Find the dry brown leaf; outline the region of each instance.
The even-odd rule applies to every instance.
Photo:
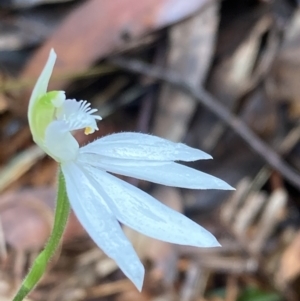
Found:
[[[190,0],[187,6],[185,0],[145,0],[141,1],[129,0],[101,1],[97,0],[83,1],[78,7],[71,12],[53,34],[34,55],[22,73],[21,78],[25,79],[38,77],[45,62],[51,48],[54,48],[58,55],[57,63],[53,73],[53,77],[64,74],[70,74],[85,70],[98,59],[102,58],[126,45],[129,41],[135,40],[149,33],[179,21],[189,16],[207,4],[209,0]],[[14,104],[11,109],[22,116],[26,111],[29,97],[28,93],[22,95],[18,101],[18,105]],[[55,84],[55,89],[63,89],[67,82],[61,80]]]
[[[273,83],[271,83],[272,97],[280,102],[287,101],[290,103],[289,111],[291,119],[297,119],[300,115],[300,97],[299,99],[300,91],[299,86],[300,64],[299,54],[300,48],[300,11],[298,8],[286,30],[285,39],[280,51],[273,70]]]
[[[281,289],[285,289],[287,286],[289,284],[294,280],[300,276],[300,234],[298,231],[298,233],[294,238],[290,245],[287,247],[282,256],[279,265],[279,267],[276,272],[275,279],[278,285]]]
[[[218,2],[212,2],[208,7],[193,17],[170,28],[170,46],[167,61],[167,68],[175,72],[193,86],[201,85],[205,81],[207,72],[212,59],[216,33],[219,20],[218,15]],[[194,115],[197,104],[197,101],[190,96],[164,83],[158,102],[158,106],[153,127],[153,133],[159,136],[179,143],[186,136],[188,127],[191,120]]]
[[[54,190],[45,188],[44,189],[32,190],[24,190],[16,192],[11,192],[1,196],[0,211],[0,215],[5,239],[8,244],[13,248],[20,251],[29,251],[38,250],[42,248],[47,240],[51,231],[53,214],[51,208],[46,203],[45,198],[54,198]]]

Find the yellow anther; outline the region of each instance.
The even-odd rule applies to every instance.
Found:
[[[84,134],[87,135],[92,134],[94,131],[94,129],[90,127],[86,127],[84,131]]]

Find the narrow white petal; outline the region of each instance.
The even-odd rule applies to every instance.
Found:
[[[103,157],[96,155],[83,153],[79,155],[81,163],[92,165],[113,173],[132,177],[168,186],[193,189],[209,189],[232,190],[233,188],[225,182],[215,177],[192,168],[173,162],[151,161],[126,160]]]
[[[120,133],[109,135],[90,143],[82,148],[82,153],[92,153],[114,158],[126,159],[143,160],[166,161],[164,160],[173,161],[193,161],[203,159],[211,159],[211,156],[202,151],[190,147],[181,143],[175,143],[162,138],[146,134],[127,132],[125,133]]]
[[[51,49],[47,62],[40,75],[35,85],[30,98],[28,112],[29,120],[31,120],[30,116],[32,108],[35,102],[38,101],[40,96],[45,94],[47,91],[48,84],[51,76],[56,59],[56,54],[53,49]]]
[[[137,188],[105,172],[85,164],[84,169],[89,172],[91,176],[109,197],[111,201],[111,208],[118,220],[128,226],[148,236],[168,242],[184,245],[188,245],[202,247],[214,247],[219,245],[215,237],[209,232],[199,225],[178,212],[164,205],[156,199]]]
[[[62,170],[65,178],[68,197],[72,207],[78,219],[94,241],[108,256],[115,260],[119,267],[124,273],[135,285],[141,291],[144,277],[144,268],[140,261],[131,244],[125,236],[119,224],[106,203],[106,202],[93,186],[87,177],[79,166],[72,162],[66,164],[62,164]]]

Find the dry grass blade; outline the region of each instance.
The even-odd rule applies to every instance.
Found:
[[[36,146],[32,146],[19,154],[14,158],[4,167],[0,171],[0,191],[2,191],[21,176],[25,173],[40,159],[46,155],[40,148]]]

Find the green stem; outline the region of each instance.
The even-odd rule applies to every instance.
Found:
[[[67,196],[64,177],[60,169],[59,173],[58,182],[57,202],[56,206],[54,223],[51,235],[44,249],[38,256],[35,260],[31,269],[25,278],[20,288],[12,301],[22,301],[33,289],[40,279],[44,273],[46,269],[47,265],[51,258],[54,254],[58,247],[66,225],[68,219],[70,208],[69,202]]]

